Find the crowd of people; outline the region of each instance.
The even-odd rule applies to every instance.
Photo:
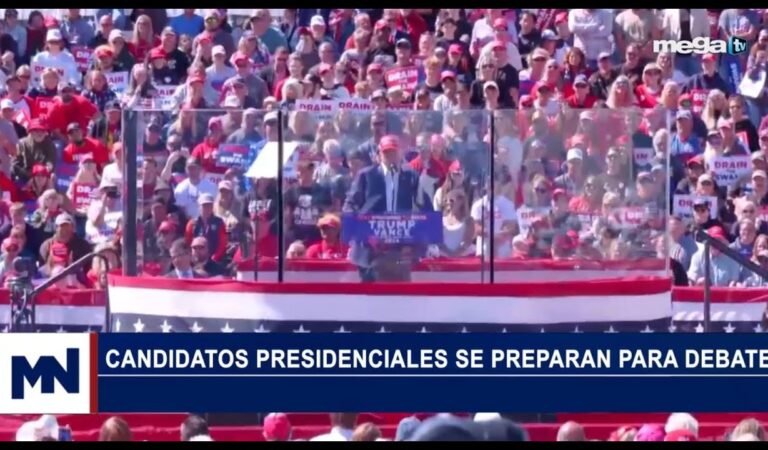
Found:
[[[264,417],[261,429],[263,440],[271,442],[290,441],[442,441],[529,441],[529,435],[524,427],[498,413],[477,413],[472,416],[441,413],[427,417],[408,416],[400,421],[393,436],[385,436],[379,426],[372,422],[361,422],[357,413],[329,413],[330,428],[327,432],[306,439],[297,438],[288,413],[270,413]],[[766,441],[766,430],[756,418],[745,418],[722,436],[700,436],[699,421],[689,413],[672,413],[663,424],[654,423],[622,426],[610,434],[606,441],[621,442],[679,442],[705,440],[746,441]],[[67,425],[61,426],[55,416],[44,415],[35,420],[24,423],[17,431],[16,441],[48,441],[71,440],[71,430]],[[213,441],[211,429],[203,416],[189,415],[179,427],[179,438],[181,442],[198,441]],[[112,416],[104,422],[98,434],[98,440],[104,442],[123,442],[135,440],[128,421],[118,416]],[[562,424],[556,433],[557,442],[601,441],[590,437],[584,427],[578,423],[571,421]]]
[[[118,265],[123,244],[126,152],[139,163],[138,252],[143,273],[181,278],[232,276],[240,260],[285,258],[349,260],[359,267],[362,281],[407,279],[412,261],[447,258],[590,260],[632,263],[641,260],[671,261],[677,284],[702,284],[705,276],[699,229],[761,265],[768,264],[766,157],[768,126],[765,91],[768,21],[762,9],[643,9],[357,9],[283,10],[282,18],[258,8],[247,17],[229,15],[227,9],[189,10],[170,18],[164,9],[98,9],[92,18],[68,8],[59,18],[42,9],[21,20],[17,10],[6,9],[0,27],[0,111],[0,186],[2,190],[0,275],[10,276],[17,255],[37,259],[42,277],[53,274],[93,249],[108,251],[110,260],[65,281],[68,286],[98,286],[107,270]],[[351,216],[396,215],[413,219],[416,228],[438,238],[429,242],[362,239]],[[689,40],[703,37],[747,40],[749,51],[739,55],[654,53],[654,40]],[[712,282],[719,286],[762,286],[766,282],[715,250]],[[276,182],[278,142],[287,154],[282,187]]]

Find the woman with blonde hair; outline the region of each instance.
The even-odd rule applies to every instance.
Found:
[[[674,61],[674,57],[673,53],[661,52],[657,56],[656,63],[661,70],[661,82],[664,83],[671,80],[681,84],[686,81],[688,77],[679,70],[675,68]]]
[[[634,92],[632,90],[629,78],[621,74],[612,84],[610,87],[606,103],[609,108],[615,109],[619,109],[637,106],[638,102]]]
[[[474,241],[474,221],[470,214],[468,198],[467,194],[460,184],[457,189],[452,190],[446,194],[445,208],[443,210],[443,241],[439,246],[439,252],[440,256],[451,257],[461,257],[473,255],[475,252]]]
[[[85,216],[91,203],[93,193],[97,191],[101,180],[94,160],[84,160],[80,162],[79,168],[72,180],[67,190],[67,196],[73,204],[76,214],[80,216]]]
[[[149,51],[153,48],[161,45],[160,39],[154,32],[151,18],[147,15],[140,15],[136,21],[134,27],[131,41],[127,43],[128,49],[134,57],[137,62],[145,62]]]
[[[304,97],[304,86],[302,82],[291,78],[285,80],[284,84],[282,85],[281,94],[282,102],[284,105],[293,106],[296,100],[303,99]]]
[[[711,89],[707,95],[701,114],[701,118],[708,130],[717,130],[717,122],[721,117],[725,118],[729,118],[728,102],[725,94],[721,91],[717,89]]]
[[[150,100],[154,98],[156,93],[156,89],[151,80],[148,68],[145,64],[135,64],[131,71],[128,85],[124,97],[124,101],[128,107],[142,105],[146,100]]]
[[[224,180],[218,183],[218,191],[214,203],[214,215],[220,218],[224,221],[226,228],[229,233],[235,232],[243,219],[242,217],[243,205],[236,195],[232,181]],[[234,236],[230,236],[230,242],[240,242]]]
[[[181,138],[182,148],[186,147],[188,152],[197,145],[202,142],[207,133],[207,129],[206,125],[202,124],[202,119],[198,120],[198,115],[196,111],[190,108],[182,107],[176,120],[169,125],[168,132],[169,136],[175,134]]]
[[[38,207],[32,215],[30,219],[30,225],[38,231],[42,241],[47,239],[53,236],[55,229],[55,220],[58,215],[63,212],[61,195],[53,189],[47,189],[38,199]]]

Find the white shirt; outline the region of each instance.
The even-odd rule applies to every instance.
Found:
[[[501,232],[503,222],[516,220],[517,215],[514,203],[504,196],[500,195],[494,199],[494,227],[493,234],[496,235]],[[476,224],[483,224],[486,230],[490,227],[490,202],[487,194],[484,197],[475,201],[471,208],[471,216]],[[485,242],[482,235],[476,238],[476,256],[490,257],[490,244]],[[500,245],[496,245],[494,249],[495,257],[501,258],[510,256],[511,252],[511,239]],[[490,234],[486,231],[485,234]]]
[[[386,196],[387,212],[396,212],[397,206],[397,192],[399,177],[399,170],[397,170],[393,173],[388,166],[382,164],[381,167],[384,175]]]
[[[198,197],[205,192],[215,197],[217,193],[217,186],[205,178],[201,178],[198,184],[194,186],[188,178],[178,184],[174,191],[174,195],[176,200],[176,204],[184,209],[189,219],[196,219],[199,215]]]
[[[348,429],[342,428],[337,426],[332,428],[330,432],[325,434],[314,437],[309,441],[350,441],[353,433],[353,429]]]
[[[72,83],[74,85],[80,85],[81,77],[80,73],[74,58],[68,51],[65,50],[57,55],[53,55],[46,51],[40,52],[33,57],[30,65],[32,70],[33,84],[40,87],[41,80],[40,78],[43,68],[53,67],[61,74],[60,81]]]
[[[506,47],[507,47],[508,63],[513,66],[516,70],[520,71],[523,70],[522,62],[522,58],[516,45],[511,42],[507,42]],[[490,58],[492,53],[494,41],[491,41],[484,45],[480,53],[480,58]]]
[[[91,220],[96,217],[102,206],[102,199],[94,199],[89,206],[87,214],[88,219],[85,228],[85,237],[88,242],[95,245],[105,243],[113,239],[121,221],[123,216],[120,200],[118,199],[113,206],[114,209],[107,209],[103,217],[103,223],[97,227]]]

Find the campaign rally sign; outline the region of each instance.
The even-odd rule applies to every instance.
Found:
[[[216,162],[217,166],[231,168],[245,171],[248,167],[248,161],[249,147],[244,145],[230,144],[221,144],[216,153]]]
[[[87,72],[88,68],[89,68],[93,53],[94,50],[86,46],[72,46],[71,52],[76,62],[78,69],[82,72]]]
[[[625,207],[619,208],[616,212],[620,227],[626,229],[635,229],[647,222],[648,216],[648,211],[646,207],[639,206],[641,207]]]
[[[691,219],[693,216],[693,202],[694,198],[702,197],[688,194],[675,194],[673,197],[673,214],[685,219]],[[710,215],[713,219],[717,217],[718,206],[717,197],[711,196],[703,196],[709,202],[710,208]]]
[[[55,166],[54,172],[56,176],[56,188],[62,192],[66,192],[79,168],[79,163],[67,163],[60,159]]]
[[[177,85],[159,85],[155,86],[157,98],[158,102],[157,107],[164,110],[169,110],[173,109],[174,104],[173,95],[178,87]]]
[[[30,67],[32,74],[32,80],[34,85],[40,86],[42,82],[41,77],[43,70],[50,66],[37,63],[31,63]],[[54,67],[57,71],[61,80],[64,76],[64,69],[61,67]]]
[[[721,186],[730,186],[743,176],[751,172],[752,168],[751,165],[750,156],[719,156],[712,160],[710,169],[713,173],[717,184]]]
[[[125,71],[120,72],[111,72],[105,73],[106,78],[109,86],[115,93],[119,95],[123,93],[126,89],[128,85],[129,77],[129,72]]]
[[[442,215],[438,212],[425,212],[423,213],[412,213],[361,214],[347,213],[342,216],[342,239],[345,243],[354,242],[366,242],[374,244],[438,244],[443,242],[443,232]]]
[[[526,206],[523,206],[516,210],[519,229],[521,234],[527,234],[533,222],[537,219],[547,217],[550,211],[550,207],[542,207],[534,208]]]
[[[346,99],[322,100],[296,100],[296,110],[310,112],[312,116],[319,120],[327,120],[332,118],[338,110],[346,110],[354,112],[365,112],[373,110],[373,105],[369,100],[352,98]]]
[[[636,167],[640,168],[644,168],[650,166],[652,161],[655,154],[653,148],[645,147],[634,147],[633,150],[633,160]]]
[[[89,205],[90,207],[91,202],[98,190],[98,184],[79,183],[75,182],[71,184],[72,192],[72,199],[76,210],[83,213],[87,212]]]
[[[695,114],[701,114],[706,103],[707,98],[709,93],[709,89],[692,89],[690,92],[692,109]]]
[[[397,86],[401,87],[408,92],[413,92],[417,88],[419,77],[419,72],[418,68],[414,66],[404,67],[392,68],[385,73],[385,82],[388,88]]]

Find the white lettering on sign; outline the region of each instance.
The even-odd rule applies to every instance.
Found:
[[[416,223],[414,219],[402,219],[378,218],[374,216],[369,219],[368,223],[375,237],[384,243],[397,243],[404,240],[408,240],[412,238],[411,233]]]

